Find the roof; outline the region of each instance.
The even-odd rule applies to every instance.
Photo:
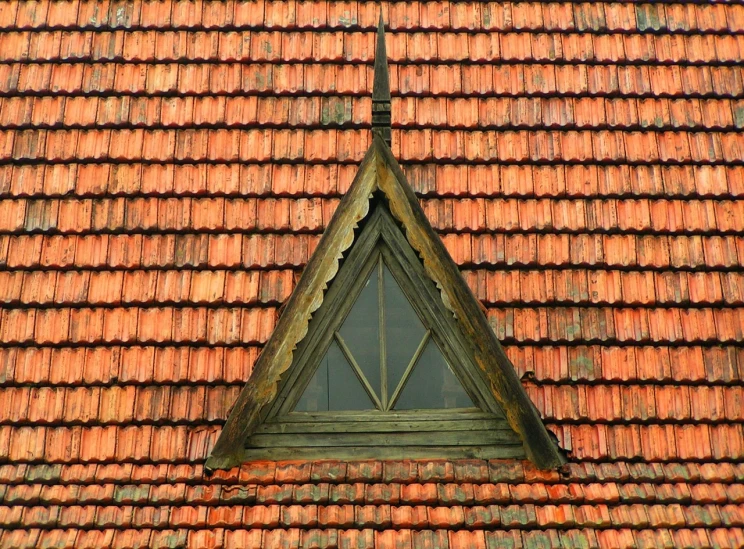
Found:
[[[604,547],[738,547],[744,545],[744,270],[744,90],[744,5],[740,3],[517,3],[417,2],[384,4],[392,97],[392,151],[421,200],[422,208],[480,301],[531,399],[570,460],[564,470],[544,473],[523,461],[265,462],[204,476],[203,463],[300,273],[371,142],[372,57],[379,4],[371,2],[54,1],[0,3],[0,506],[0,546],[290,546],[419,547],[573,546]]]

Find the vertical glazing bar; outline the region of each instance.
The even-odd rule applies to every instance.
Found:
[[[380,347],[381,388],[381,399],[384,410],[388,410],[387,366],[386,355],[385,321],[384,302],[384,268],[381,254],[378,260],[378,299],[379,321]]]

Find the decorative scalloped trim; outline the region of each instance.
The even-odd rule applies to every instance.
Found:
[[[456,320],[457,316],[452,306],[450,297],[438,278],[434,275],[432,270],[429,266],[429,261],[420,248],[416,246],[415,241],[410,237],[409,230],[401,218],[401,212],[397,212],[395,204],[389,202],[391,214],[401,226],[405,237],[408,242],[415,251],[422,262],[423,266],[430,278],[432,279],[439,291],[445,308],[450,311]]]
[[[340,262],[347,250],[353,245],[355,230],[359,227],[359,223],[368,216],[370,206],[370,202],[373,197],[373,192],[378,188],[376,175],[372,190],[358,212],[353,221],[352,230],[347,233],[344,239],[340,244],[336,255],[321,285],[309,307],[307,313],[298,326],[297,337],[294,341],[286,341],[281,359],[278,355],[275,359],[280,362],[281,366],[271,369],[275,377],[270,380],[272,389],[265,403],[275,399],[281,377],[291,365],[294,357],[294,351],[307,334],[310,322],[314,313],[322,304],[330,282],[334,279],[340,267]]]

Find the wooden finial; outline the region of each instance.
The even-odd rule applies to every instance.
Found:
[[[384,25],[382,14],[381,12],[378,24],[372,99],[372,123],[373,133],[380,135],[389,147],[391,144],[391,100],[388,67],[386,51]]]

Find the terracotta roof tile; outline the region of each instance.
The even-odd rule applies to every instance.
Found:
[[[385,4],[395,112],[394,152],[471,287],[489,309],[509,354],[540,410],[573,462],[566,477],[536,477],[519,464],[467,462],[296,465],[275,477],[275,464],[205,479],[200,468],[229,406],[275,323],[277,307],[286,300],[368,144],[373,29],[379,14],[374,5],[270,2],[178,3],[167,1],[118,4],[7,3],[0,6],[2,37],[0,132],[0,266],[0,328],[4,421],[23,424],[0,426],[0,446],[12,460],[35,463],[25,485],[9,472],[2,482],[29,487],[28,509],[10,517],[28,545],[99,546],[213,544],[258,546],[352,544],[483,546],[491,545],[736,546],[741,527],[734,462],[742,458],[739,332],[742,298],[737,267],[744,252],[740,231],[741,86],[742,8],[735,4]],[[260,494],[272,511],[247,518],[250,530],[234,530],[257,495],[245,486],[267,484]],[[170,485],[186,507],[168,507]],[[431,519],[446,528],[461,523],[460,532],[433,531]],[[122,490],[130,482],[141,484],[139,495]],[[163,486],[150,502],[150,481]],[[18,546],[13,531],[0,544]],[[502,524],[519,530],[487,531]],[[81,459],[101,464],[84,470]],[[6,504],[20,497],[5,490]]]

